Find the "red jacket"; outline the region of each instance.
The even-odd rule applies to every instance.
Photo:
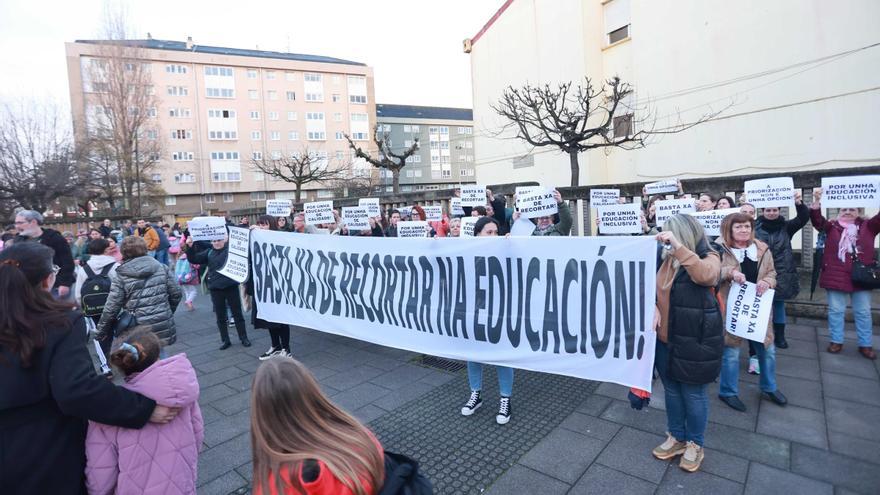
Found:
[[[848,255],[843,263],[838,256],[838,249],[842,234],[843,228],[836,220],[832,221],[826,220],[819,209],[811,209],[811,223],[817,230],[825,232],[827,236],[822,263],[822,270],[820,278],[820,287],[829,290],[836,290],[850,293],[862,289],[854,287],[851,279],[852,265],[852,259]],[[855,222],[859,227],[857,242],[860,260],[866,264],[871,264],[874,259],[874,239],[880,231],[880,213],[868,220],[858,218]]]

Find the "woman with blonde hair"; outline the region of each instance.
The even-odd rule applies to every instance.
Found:
[[[266,361],[257,369],[252,388],[251,415],[251,434],[253,458],[253,483],[255,495],[310,494],[367,495],[376,493],[382,487],[385,475],[383,448],[373,434],[357,420],[333,403],[324,395],[312,374],[298,361],[285,357],[274,357]]]
[[[719,278],[721,264],[719,255],[711,248],[701,225],[690,215],[678,214],[669,218],[656,238],[661,244],[661,259],[656,281],[657,306],[654,321],[657,334],[655,364],[664,386],[667,421],[667,439],[652,452],[656,458],[666,460],[682,454],[679,465],[684,471],[693,472],[698,470],[703,459],[704,433],[708,423],[709,405],[707,387],[718,376],[721,366],[723,346],[723,321],[714,290]]]

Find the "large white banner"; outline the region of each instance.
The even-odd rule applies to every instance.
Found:
[[[825,208],[860,207],[877,208],[880,204],[880,175],[865,176],[833,177],[822,178],[821,184],[822,190],[821,206]]]
[[[298,325],[379,344],[426,354],[610,382],[651,390],[655,334],[651,328],[655,302],[656,242],[651,238],[633,237],[611,238],[577,237],[474,238],[467,241],[422,239],[366,238],[330,236],[298,236],[256,229],[252,234],[251,266],[261,319]]]
[[[742,284],[733,281],[728,297],[726,308],[726,327],[727,331],[742,338],[758,342],[764,342],[772,309],[772,304],[775,291],[771,289],[764,292],[761,296],[757,296],[757,285],[749,282]]]

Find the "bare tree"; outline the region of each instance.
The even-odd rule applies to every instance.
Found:
[[[294,184],[295,188],[295,203],[300,203],[303,186],[312,183],[327,183],[345,177],[345,168],[339,164],[331,165],[327,157],[305,147],[299,152],[270,156],[266,151],[262,152],[259,159],[252,159],[250,163],[253,169],[261,172],[274,179]]]
[[[389,142],[390,141],[389,134],[381,131],[378,123],[373,130],[373,140],[378,148],[378,156],[375,157],[364,151],[361,147],[357,146],[348,134],[345,135],[350,147],[354,152],[356,158],[362,158],[375,167],[392,172],[393,186],[393,193],[399,193],[399,180],[400,172],[406,164],[406,160],[418,151],[419,147],[419,141],[417,137],[412,144],[400,153],[393,152]]]
[[[509,86],[493,109],[509,122],[505,127],[511,126],[516,129],[516,137],[535,147],[556,147],[569,155],[571,172],[571,186],[579,186],[579,153],[595,148],[619,148],[629,150],[645,147],[654,136],[680,132],[718,116],[718,112],[711,112],[690,123],[678,123],[662,129],[656,128],[656,117],[647,105],[636,106],[632,100],[633,88],[615,76],[597,89],[587,77],[584,85],[578,85],[573,91],[571,82],[563,83],[554,88],[547,84],[542,87],[527,84],[519,88]]]
[[[60,198],[74,195],[81,189],[80,172],[68,124],[60,118],[58,109],[52,105],[39,105],[35,103],[22,103],[14,107],[5,104],[0,110],[0,202],[7,207],[21,207],[43,212],[49,209],[51,204]]]

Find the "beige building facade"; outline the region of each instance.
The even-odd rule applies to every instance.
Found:
[[[345,167],[352,177],[374,173],[363,160],[353,160],[344,135],[348,134],[363,147],[369,148],[371,129],[376,123],[373,70],[365,64],[327,57],[204,46],[186,42],[147,39],[128,41],[137,44],[141,62],[150,74],[156,105],[150,112],[152,132],[145,138],[162,140],[157,165],[144,180],[161,186],[166,195],[143,207],[143,211],[184,216],[205,212],[222,213],[241,208],[258,207],[268,199],[294,198],[294,184],[272,179],[252,167],[253,160],[268,160],[309,152],[331,167]],[[88,69],[101,55],[101,41],[77,41],[66,45],[74,129],[78,136],[86,135],[100,86],[91,83]],[[303,200],[330,198],[334,195],[332,184],[311,183],[304,187]]]

